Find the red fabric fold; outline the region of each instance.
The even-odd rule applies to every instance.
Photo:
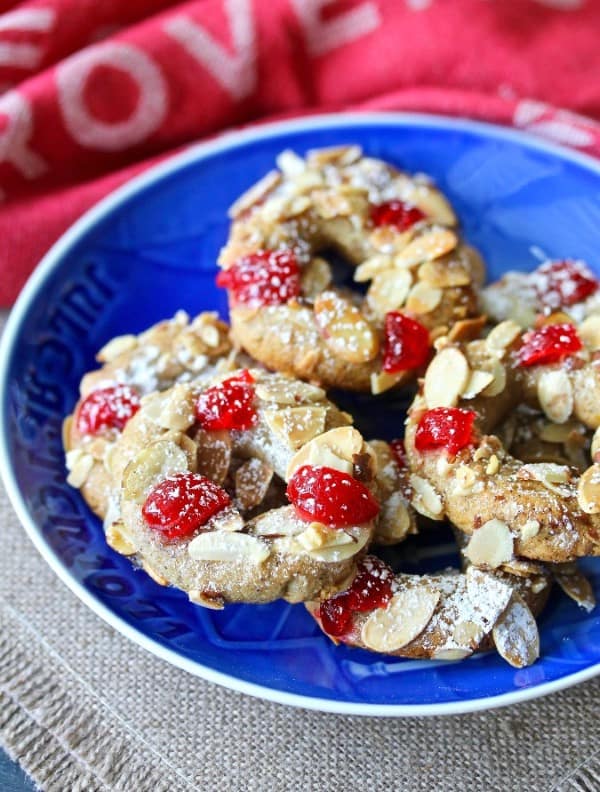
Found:
[[[592,0],[276,0],[200,0],[178,3],[167,0],[35,0],[0,4],[0,304],[10,304],[44,251],[84,210],[134,174],[182,146],[231,127],[275,117],[348,108],[422,111],[511,124],[600,156],[600,54],[600,4]]]

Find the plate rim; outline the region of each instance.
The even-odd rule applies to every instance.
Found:
[[[0,343],[0,473],[11,504],[28,536],[42,557],[58,577],[89,609],[122,635],[166,662],[189,673],[232,690],[273,702],[321,712],[372,717],[413,717],[460,714],[516,704],[564,690],[600,674],[600,662],[560,679],[505,693],[468,700],[421,704],[377,704],[346,702],[289,692],[246,681],[203,665],[166,647],[123,620],[75,579],[44,538],[39,528],[29,513],[17,482],[9,451],[8,373],[16,341],[31,304],[70,248],[107,215],[136,194],[191,163],[240,145],[297,131],[381,125],[386,127],[419,125],[435,129],[474,133],[489,138],[509,141],[571,162],[600,175],[600,162],[591,156],[534,136],[526,132],[490,123],[422,113],[364,111],[320,114],[285,120],[260,123],[251,127],[227,131],[215,139],[190,145],[131,179],[93,205],[60,236],[33,270],[10,312]]]

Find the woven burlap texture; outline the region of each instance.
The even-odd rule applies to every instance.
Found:
[[[20,526],[2,490],[0,494],[0,519],[3,541],[0,556],[0,735],[6,748],[45,790],[118,790],[139,792],[169,790],[313,790],[317,791],[365,788],[372,790],[501,790],[600,789],[600,768],[595,755],[600,741],[600,721],[597,716],[600,679],[545,699],[510,708],[462,716],[406,719],[361,719],[295,710],[231,692],[177,670],[129,642],[85,608],[44,563]]]

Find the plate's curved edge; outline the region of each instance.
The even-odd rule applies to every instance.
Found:
[[[460,120],[427,114],[362,112],[311,116],[300,119],[269,123],[248,129],[228,132],[215,140],[190,146],[184,151],[147,170],[113,192],[91,208],[65,232],[42,259],[28,280],[9,316],[0,344],[0,462],[2,479],[15,512],[37,550],[57,575],[79,599],[113,628],[156,656],[183,670],[236,691],[274,702],[327,713],[392,717],[460,714],[524,702],[565,689],[600,674],[600,663],[555,681],[496,696],[440,704],[391,705],[348,703],[288,693],[241,680],[187,659],[149,638],[140,631],[124,622],[73,579],[59,558],[46,543],[23,502],[10,461],[7,424],[8,372],[15,340],[30,304],[65,252],[102,218],[138,192],[199,158],[220,152],[232,146],[291,132],[319,128],[381,125],[388,126],[407,126],[417,124],[434,128],[479,133],[496,139],[512,141],[575,163],[600,175],[600,163],[589,156],[534,137],[527,133],[482,122]]]

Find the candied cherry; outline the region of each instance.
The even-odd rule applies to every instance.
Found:
[[[147,525],[160,533],[167,539],[185,538],[204,525],[213,516],[231,503],[230,497],[226,491],[208,478],[196,473],[180,473],[163,480],[150,491],[142,508],[142,515]]]
[[[523,343],[517,354],[518,365],[525,367],[536,365],[556,363],[582,349],[582,343],[574,326],[567,323],[562,324],[546,325],[539,329],[526,333],[523,337]]]
[[[372,206],[371,211],[371,221],[377,227],[388,225],[396,228],[401,231],[405,231],[421,220],[425,219],[426,215],[417,207],[406,203],[398,199],[395,199]]]
[[[253,404],[255,392],[253,387],[254,379],[248,370],[243,370],[241,373],[203,391],[198,397],[194,406],[195,416],[205,430],[233,429],[242,430],[251,428],[257,421],[257,414]]]
[[[408,464],[407,460],[406,451],[405,445],[403,439],[396,439],[389,442],[394,459],[400,468],[406,468]]]
[[[340,637],[347,633],[351,625],[353,613],[364,612],[386,607],[392,597],[392,584],[394,576],[392,569],[377,557],[368,556],[361,561],[356,575],[349,589],[330,598],[321,603],[319,610],[319,615],[323,628],[326,633],[335,637]]]
[[[133,387],[122,383],[117,385],[92,391],[82,402],[77,412],[76,425],[78,432],[83,435],[96,435],[108,429],[122,430],[130,418],[136,413],[140,406],[140,397],[138,391]]]
[[[540,301],[544,306],[551,308],[567,307],[582,301],[597,291],[600,284],[591,271],[581,261],[565,260],[549,261],[538,268],[533,275],[534,284]]]
[[[421,323],[399,312],[388,312],[385,317],[384,334],[383,370],[388,373],[396,373],[402,371],[419,368],[427,362],[430,352],[429,332]]]
[[[300,270],[294,253],[290,250],[262,250],[243,257],[226,270],[221,271],[216,278],[216,284],[229,290],[233,304],[254,307],[285,304],[291,299],[300,295],[301,287]]]
[[[476,415],[474,411],[460,408],[436,407],[425,412],[419,422],[415,436],[415,446],[418,451],[423,451],[444,449],[453,455],[470,444],[473,439],[472,433],[473,425]]]
[[[347,474],[330,467],[305,465],[298,468],[290,479],[286,493],[301,519],[318,521],[334,528],[338,528],[365,523],[373,519],[379,513],[379,506],[373,495],[363,484]]]

